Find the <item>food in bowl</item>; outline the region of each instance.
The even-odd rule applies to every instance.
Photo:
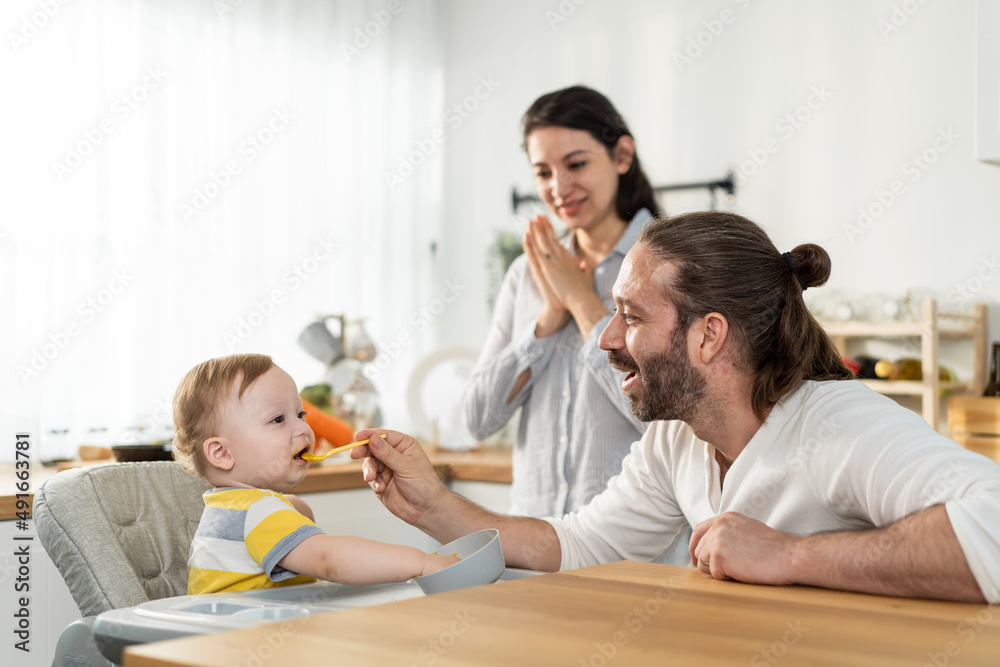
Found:
[[[504,572],[505,564],[498,531],[494,529],[485,529],[465,536],[439,547],[435,553],[452,553],[460,561],[433,573],[414,578],[415,582],[426,595],[493,583],[498,580]]]

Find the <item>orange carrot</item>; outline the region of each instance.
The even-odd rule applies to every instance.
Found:
[[[305,419],[317,438],[322,438],[328,441],[332,447],[336,447],[351,443],[353,439],[353,430],[351,426],[303,399],[303,407],[307,413]]]

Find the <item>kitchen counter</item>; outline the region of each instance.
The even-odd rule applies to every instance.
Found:
[[[439,477],[446,481],[456,480],[507,483],[512,481],[510,448],[483,448],[460,452],[428,447],[427,452]],[[304,493],[362,488],[367,486],[362,477],[361,460],[314,464],[307,473],[306,478],[292,489],[291,493]],[[16,518],[15,469],[13,464],[0,464],[0,520],[11,520]],[[62,470],[96,464],[114,463],[113,459],[112,460],[74,461],[59,464],[56,468],[46,467],[33,463],[31,470],[31,491],[37,489],[42,483]],[[33,503],[33,494],[28,500]]]

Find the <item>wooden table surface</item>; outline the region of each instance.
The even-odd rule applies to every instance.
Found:
[[[127,650],[125,667],[248,665],[276,666],[341,665],[413,666],[428,665],[563,665],[571,667],[599,667],[672,664],[697,667],[717,665],[909,666],[1000,665],[1000,607],[891,598],[800,587],[778,588],[717,581],[690,568],[625,561],[347,611],[340,611],[267,626],[144,645]]]

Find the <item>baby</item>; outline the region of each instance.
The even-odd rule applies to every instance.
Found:
[[[358,537],[328,535],[315,525],[311,509],[299,497],[283,494],[304,478],[309,465],[301,456],[312,449],[314,438],[293,379],[264,354],[238,354],[204,361],[186,374],[175,393],[173,407],[175,429],[174,456],[188,472],[199,475],[215,487],[204,494],[205,509],[190,549],[188,595],[309,583],[318,579],[350,584],[366,584],[402,581],[441,569],[459,560],[452,556],[428,554],[411,547],[386,544]]]

